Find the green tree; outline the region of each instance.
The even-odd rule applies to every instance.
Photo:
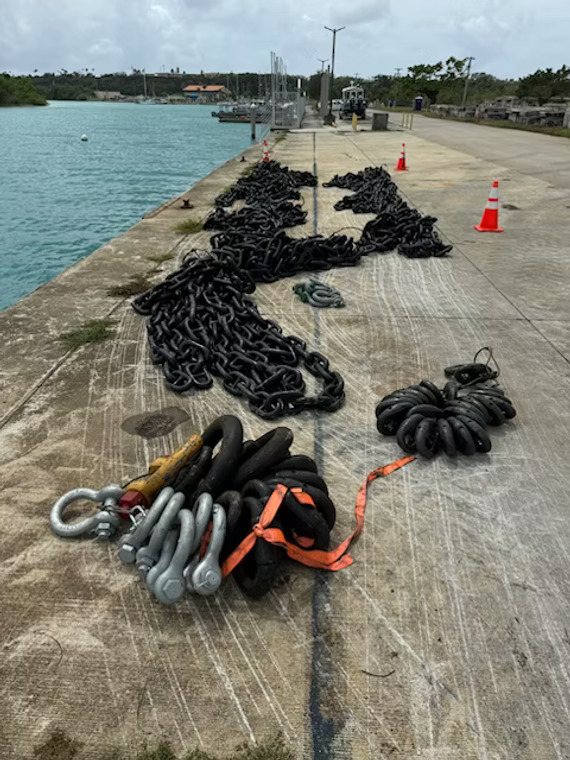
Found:
[[[399,97],[410,100],[418,95],[424,96],[429,103],[440,102],[455,102],[464,82],[464,72],[467,59],[458,59],[451,57],[444,62],[440,61],[434,64],[420,64],[409,66],[407,76],[398,81]]]
[[[387,75],[377,74],[373,79],[363,83],[366,99],[370,102],[384,102],[390,99],[393,86],[394,86],[395,78]]]
[[[6,73],[0,74],[0,106],[29,105],[46,105],[46,100],[44,96],[37,91],[29,77],[13,77]]]
[[[309,77],[306,86],[307,95],[310,100],[319,101],[321,93],[321,72],[317,71]]]
[[[517,95],[521,98],[536,98],[541,105],[554,98],[561,98],[570,96],[570,69],[564,65],[555,72],[550,68],[543,70],[539,69],[534,73],[520,79],[517,90]]]

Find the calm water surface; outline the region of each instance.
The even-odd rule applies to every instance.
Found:
[[[250,124],[221,124],[210,116],[213,107],[69,102],[54,102],[43,108],[0,108],[0,309],[5,308],[137,222],[145,213],[183,191],[250,144]],[[81,134],[88,135],[88,142],[80,142]]]

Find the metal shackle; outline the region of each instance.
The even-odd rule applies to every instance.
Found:
[[[194,536],[190,553],[192,555],[198,550],[202,537],[206,530],[211,517],[213,506],[213,499],[210,493],[205,492],[200,495],[196,501],[192,510],[195,520],[195,527]]]
[[[212,535],[206,553],[194,570],[192,574],[192,585],[197,594],[206,595],[211,594],[217,590],[221,584],[222,579],[222,575],[219,563],[219,556],[224,543],[226,528],[226,515],[222,506],[218,504],[214,504],[213,509],[213,526]]]
[[[184,567],[190,555],[190,550],[193,540],[195,528],[194,514],[189,509],[181,509],[178,516],[180,524],[180,530],[177,545],[169,564],[156,578],[153,583],[152,590],[157,599],[165,604],[173,604],[183,596],[186,586],[183,574]],[[160,561],[149,573],[149,574],[159,567]]]
[[[154,586],[154,581],[168,566],[174,554],[175,549],[178,536],[178,529],[172,529],[167,534],[161,547],[159,559],[147,572],[145,578],[145,582],[148,588],[152,591]]]
[[[190,553],[191,559],[182,572],[186,583],[186,587],[189,592],[194,592],[194,588],[192,582],[192,575],[200,560],[199,551],[201,540],[207,528],[211,517],[213,506],[213,497],[207,492],[203,492],[196,500],[193,509],[196,525],[194,538]]]
[[[149,543],[141,547],[136,554],[136,564],[137,568],[142,575],[146,575],[152,566],[158,561],[162,545],[170,528],[176,519],[180,510],[184,504],[185,496],[182,492],[176,492],[169,500],[164,508],[160,517],[151,534]]]
[[[187,591],[191,593],[195,592],[192,581],[192,575],[194,571],[200,560],[198,551],[192,558],[190,562],[186,566],[183,571],[183,576],[185,580],[186,586]]]
[[[165,487],[160,492],[152,504],[149,510],[142,520],[132,531],[121,538],[118,556],[121,561],[126,564],[131,564],[135,562],[137,551],[147,540],[152,530],[158,521],[166,505],[174,494],[174,489],[170,487]]]
[[[95,531],[102,536],[110,536],[115,530],[119,523],[119,517],[113,512],[117,507],[117,503],[125,491],[120,485],[113,484],[97,490],[86,488],[77,488],[70,491],[59,498],[51,508],[49,520],[52,531],[58,536],[67,538],[78,537]],[[71,523],[64,522],[64,513],[68,506],[77,500],[86,500],[96,503],[101,503],[104,507],[93,515],[77,522]]]

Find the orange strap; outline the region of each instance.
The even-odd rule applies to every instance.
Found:
[[[415,456],[406,456],[387,465],[379,467],[369,473],[358,492],[355,504],[355,513],[356,527],[352,534],[337,547],[331,551],[311,550],[288,542],[280,529],[269,527],[276,515],[287,492],[291,491],[299,502],[315,506],[310,496],[298,488],[289,488],[282,484],[278,484],[268,500],[257,523],[253,526],[252,531],[227,558],[222,566],[222,576],[226,578],[254,546],[258,538],[262,538],[268,542],[283,547],[290,558],[310,567],[332,571],[344,569],[353,563],[353,559],[347,552],[353,541],[358,538],[363,529],[367,498],[367,490],[370,483],[380,477],[385,477],[414,460]]]

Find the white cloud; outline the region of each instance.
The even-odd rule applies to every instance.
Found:
[[[331,35],[323,26],[347,26],[337,37],[336,73],[371,75],[392,72],[395,67],[475,55],[475,69],[503,76],[520,76],[539,67],[557,67],[568,61],[567,29],[570,23],[570,5],[564,0],[522,0],[481,0],[476,4],[445,0],[358,0],[343,4],[337,0],[282,0],[274,4],[263,0],[83,0],[9,0],[0,25],[0,69],[22,74],[37,69],[45,71],[91,67],[98,72],[128,70],[133,67],[160,71],[162,66],[195,72],[199,70],[267,71],[272,48],[284,59],[290,72],[309,74],[318,68],[317,58],[331,57]]]

